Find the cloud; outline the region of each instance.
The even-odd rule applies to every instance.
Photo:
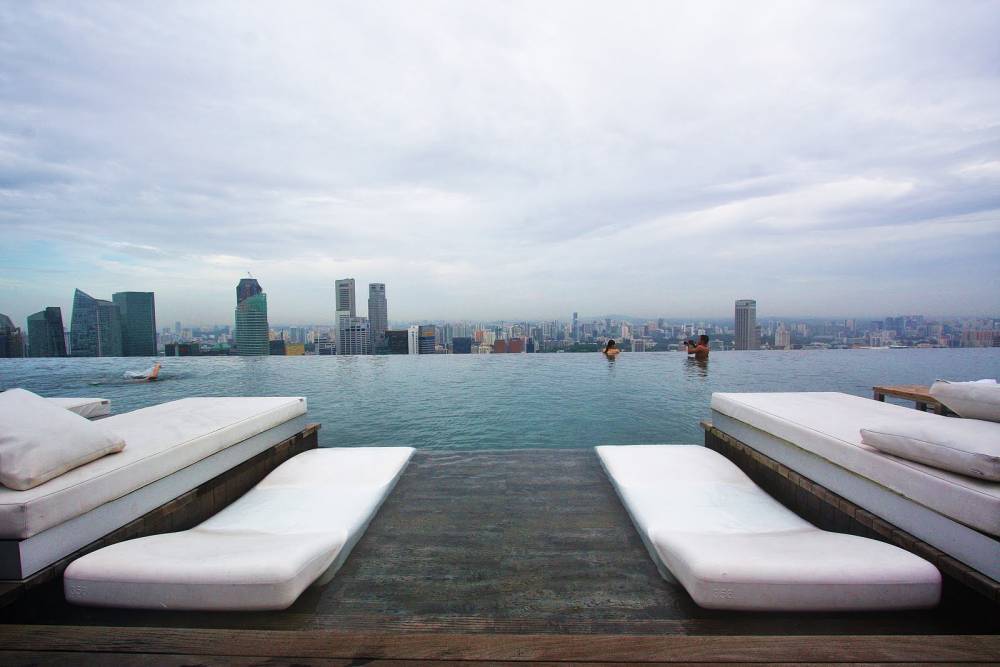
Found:
[[[729,315],[735,298],[752,293],[765,314],[872,314],[910,310],[996,314],[1000,151],[999,10],[992,3],[865,2],[687,3],[630,2],[618,7],[573,3],[411,4],[296,3],[286,8],[231,2],[134,6],[97,2],[0,5],[0,193],[0,309],[19,319],[45,305],[68,304],[76,285],[97,296],[123,289],[155,290],[162,321],[229,322],[236,282],[250,270],[268,290],[272,321],[320,323],[332,319],[333,280],[347,276],[387,284],[391,319],[565,316],[566,312],[633,312],[639,315]],[[914,299],[913,278],[932,274],[936,285]]]

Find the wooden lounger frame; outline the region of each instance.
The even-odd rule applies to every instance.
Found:
[[[962,588],[973,590],[1000,606],[1000,583],[980,573],[961,562],[838,495],[717,428],[707,421],[701,423],[705,433],[705,445],[730,459],[767,492],[804,518],[825,530],[847,533],[888,542],[922,557],[935,565],[944,575],[945,595],[963,594]]]

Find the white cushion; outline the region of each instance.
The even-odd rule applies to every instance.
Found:
[[[129,446],[117,455],[98,459],[27,491],[16,491],[0,488],[0,538],[24,539],[85,513],[258,434],[304,414],[307,408],[305,399],[300,397],[198,398],[183,399],[116,415],[88,424],[107,428],[121,436]],[[59,409],[60,413],[75,417],[71,412]]]
[[[983,381],[967,382],[952,382],[939,380],[931,386],[930,394],[952,411],[964,418],[984,420],[995,422],[1000,422],[1000,386],[994,382]]]
[[[125,446],[125,441],[104,425],[94,423],[43,398],[23,389],[13,389],[0,393],[0,482],[7,488],[21,491],[34,488],[73,469],[112,453],[121,451]]]
[[[89,419],[97,417],[109,415],[111,410],[110,400],[101,398],[82,398],[52,397],[47,399],[49,402]]]
[[[1000,481],[1000,424],[981,420],[940,417],[934,421],[891,421],[861,429],[861,438],[863,443],[899,457],[969,476],[994,481]]]
[[[811,525],[765,493],[736,466],[720,454],[701,446],[689,445],[597,446],[598,456],[657,565],[669,571],[700,606],[714,609],[828,611],[921,608],[933,606],[939,601],[941,576],[934,566],[915,555],[886,543],[855,536],[826,532]]]
[[[958,474],[890,455],[861,442],[861,428],[890,421],[918,424],[936,423],[941,416],[853,395],[831,392],[782,392],[778,393],[714,393],[710,402],[713,410],[794,445],[954,520],[992,535],[1000,535],[1000,484]],[[883,517],[895,524],[895,518],[889,515]]]
[[[73,561],[64,573],[64,588],[67,600],[76,604],[136,608],[200,610],[246,610],[285,609],[313,582],[324,583],[344,561],[404,469],[414,450],[408,447],[344,448],[310,450],[283,463],[237,501],[192,530],[140,538],[110,546]]]

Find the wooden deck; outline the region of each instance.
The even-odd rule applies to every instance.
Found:
[[[284,612],[250,613],[141,612],[70,607],[55,587],[33,605],[17,604],[0,632],[0,663],[106,662],[112,657],[131,664],[219,664],[236,661],[253,664],[272,658],[343,665],[354,659],[412,660],[725,662],[742,661],[984,662],[1000,658],[1000,622],[993,608],[946,601],[935,611],[885,614],[775,614],[714,612],[697,607],[679,586],[662,580],[591,450],[524,450],[507,452],[419,452],[341,571],[329,585],[308,591]]]

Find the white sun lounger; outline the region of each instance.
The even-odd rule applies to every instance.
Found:
[[[414,450],[408,447],[323,448],[305,452],[282,464],[236,502],[192,530],[146,537],[112,545],[77,559],[65,570],[64,585],[67,600],[76,604],[115,607],[184,610],[252,610],[285,609],[311,584],[326,584],[344,561],[399,478]]]
[[[54,397],[46,399],[51,402],[86,418],[91,419],[98,417],[103,417],[109,415],[111,411],[110,400],[101,398],[82,398]]]
[[[940,422],[944,417],[866,398],[833,392],[805,392],[797,393],[713,393],[712,400],[712,426],[971,567],[995,581],[1000,581],[1000,483],[969,477],[889,455],[862,443],[860,430],[897,421],[904,423]]]
[[[677,579],[700,606],[717,609],[822,611],[907,609],[933,607],[940,598],[941,576],[935,567],[921,558],[889,544],[855,536],[823,531],[797,516],[754,484],[737,466],[718,453],[697,445],[655,445],[647,446],[602,446],[595,449],[658,568],[667,580]]]
[[[19,491],[0,486],[0,579],[24,579],[175,498],[303,430],[307,404],[303,397],[199,397],[182,399],[107,417],[100,424],[126,441],[125,449],[71,470],[34,488]]]

